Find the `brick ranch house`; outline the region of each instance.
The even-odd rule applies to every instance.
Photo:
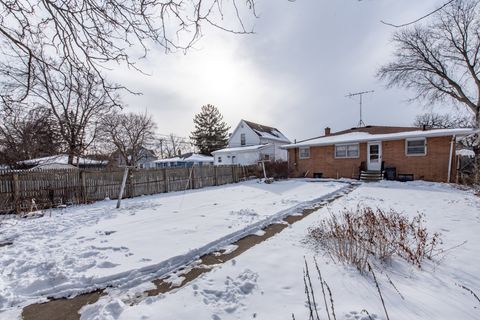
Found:
[[[330,128],[326,128],[324,136],[314,138],[283,146],[288,152],[289,169],[291,177],[353,178],[358,179],[361,175],[376,172],[381,175],[386,167],[393,178],[417,179],[442,182],[448,182],[453,180],[456,174],[455,153],[456,141],[461,138],[475,133],[479,130],[469,128],[453,129],[426,129],[411,127],[364,126],[334,133],[330,133]]]

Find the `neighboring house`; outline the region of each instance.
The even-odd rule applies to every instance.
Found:
[[[156,160],[150,163],[149,168],[183,168],[187,167],[188,168],[194,166],[204,166],[213,165],[214,161],[213,157],[192,153],[188,153],[176,157]]]
[[[20,161],[16,163],[22,167],[29,169],[33,168],[38,169],[69,169],[74,167],[83,168],[104,167],[108,162],[104,161],[95,160],[83,157],[74,157],[72,166],[68,164],[68,155],[64,154],[59,154],[61,155],[57,155],[39,158]]]
[[[330,133],[330,128],[326,128],[324,136],[319,137],[284,146],[289,151],[289,165],[291,176],[321,177],[328,178],[359,178],[362,172],[382,172],[385,168],[397,178],[418,179],[433,181],[452,181],[455,175],[455,144],[457,139],[478,132],[474,129],[469,128],[459,129],[433,129],[427,130],[420,128],[402,127],[367,126],[366,127],[354,128],[335,133]]]
[[[215,159],[215,165],[228,165],[232,164],[249,165],[258,163],[259,160],[280,161],[287,161],[287,151],[280,147],[290,143],[290,140],[277,129],[273,127],[267,126],[244,120],[241,120],[230,136],[227,148],[212,152]]]
[[[138,153],[136,164],[136,167],[141,168],[148,168],[152,162],[158,159],[153,150],[148,149],[143,147],[141,147]],[[113,160],[116,165],[116,166],[123,167],[121,166],[126,166],[127,162],[124,156],[118,151],[117,151],[112,154],[112,156]],[[127,154],[131,154],[131,150],[127,150]],[[131,156],[132,155],[129,155],[129,161]]]

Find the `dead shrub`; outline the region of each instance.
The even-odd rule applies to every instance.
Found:
[[[420,268],[423,260],[431,257],[432,253],[440,242],[439,234],[435,233],[430,236],[424,224],[424,214],[419,214],[410,220],[404,215],[393,210],[387,211],[378,208],[375,210],[369,207],[359,207],[354,211],[344,210],[341,214],[337,215],[332,214],[320,222],[319,226],[309,229],[309,239],[327,251],[333,259],[337,259],[342,262],[356,266],[360,272],[367,271],[368,261],[373,258],[386,262],[395,255]]]

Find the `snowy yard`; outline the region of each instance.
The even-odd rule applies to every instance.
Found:
[[[116,202],[108,200],[89,205],[45,211],[45,217],[34,219],[4,219],[0,225],[0,241],[12,241],[12,245],[0,247],[0,318],[22,311],[18,307],[37,301],[45,300],[47,296],[65,296],[111,285],[134,286],[152,279],[192,260],[197,256],[225,245],[247,232],[254,232],[266,224],[299,210],[313,200],[345,187],[345,184],[333,182],[319,183],[292,180],[269,185],[252,181],[231,185],[123,200],[121,210],[114,209]]]
[[[378,270],[377,275],[390,317],[396,320],[429,319],[480,319],[480,305],[471,294],[457,286],[467,286],[478,294],[480,290],[480,198],[469,191],[461,191],[447,185],[422,182],[404,183],[382,182],[371,184],[364,184],[351,193],[297,223],[270,239],[250,249],[231,261],[217,267],[182,288],[160,296],[145,298],[140,302],[131,306],[126,302],[135,290],[110,290],[110,294],[100,299],[96,304],[84,307],[81,319],[204,319],[208,320],[243,319],[292,319],[293,312],[296,319],[308,319],[302,274],[304,255],[311,264],[314,256],[318,259],[321,270],[332,291],[337,319],[369,319],[359,315],[363,309],[368,310],[374,319],[385,319],[382,306],[376,289],[371,277],[361,276],[355,268],[333,263],[331,259],[305,242],[308,228],[315,225],[323,216],[349,208],[355,208],[358,204],[386,209],[395,209],[413,217],[420,212],[425,214],[429,233],[440,232],[445,253],[436,257],[434,261],[428,261],[419,269],[401,260],[394,260],[391,265],[384,266],[383,271]],[[319,310],[321,318],[327,319],[321,303]],[[150,285],[146,283],[136,290],[140,292]],[[387,275],[395,285],[398,291],[388,282]],[[321,299],[321,292],[317,290],[317,300]],[[312,277],[314,284],[318,286],[316,277]],[[244,203],[245,209],[250,206]]]

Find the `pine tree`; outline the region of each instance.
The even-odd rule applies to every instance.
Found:
[[[191,133],[190,138],[193,140],[194,144],[199,150],[201,154],[210,155],[212,151],[218,150],[226,147],[228,143],[228,130],[231,128],[223,121],[223,117],[219,111],[215,106],[209,104],[202,107],[201,112],[195,115],[193,121],[195,125],[195,129]]]

